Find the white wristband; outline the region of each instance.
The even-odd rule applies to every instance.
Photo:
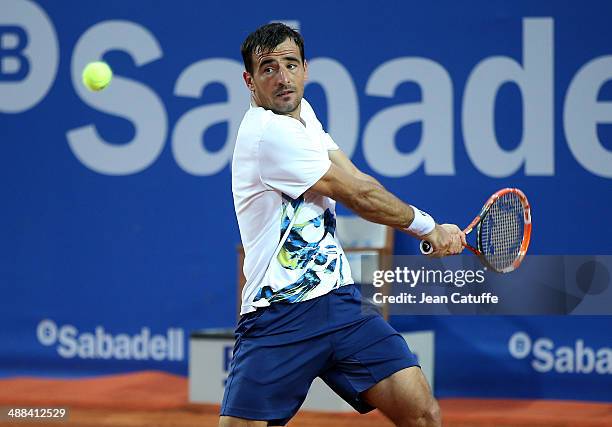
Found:
[[[414,206],[411,206],[414,212],[414,218],[407,230],[412,233],[420,237],[430,233],[434,229],[436,224],[434,220],[430,215],[425,212],[420,210]]]

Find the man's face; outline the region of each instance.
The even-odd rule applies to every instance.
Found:
[[[252,54],[253,66],[253,73],[244,72],[244,78],[247,85],[252,92],[254,100],[257,105],[270,110],[278,114],[288,115],[299,119],[299,108],[304,90],[304,82],[307,77],[307,65],[302,62],[299,48],[292,39],[287,38],[272,51]]]

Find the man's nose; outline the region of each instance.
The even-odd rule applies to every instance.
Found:
[[[285,69],[281,67],[278,74],[279,78],[279,82],[284,84],[289,83],[290,83],[288,70]]]

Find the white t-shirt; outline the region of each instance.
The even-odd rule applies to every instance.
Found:
[[[293,303],[308,300],[325,294],[338,287],[353,283],[348,262],[336,236],[335,201],[327,197],[305,192],[325,174],[331,165],[327,150],[338,150],[337,146],[329,135],[325,133],[312,108],[306,100],[302,98],[301,117],[306,125],[291,117],[276,114],[261,107],[252,107],[246,112],[239,129],[232,162],[232,187],[235,209],[245,254],[243,270],[246,278],[246,284],[242,292],[241,315],[280,301]],[[277,255],[272,259],[277,248],[288,227],[293,222],[291,230]]]

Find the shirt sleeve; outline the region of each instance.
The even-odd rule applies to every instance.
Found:
[[[309,136],[302,124],[293,118],[278,116],[271,120],[266,126],[259,144],[259,157],[258,155],[260,177],[265,185],[281,192],[294,199],[298,198],[320,179],[328,170],[331,165],[327,152],[322,140],[315,140]]]
[[[322,135],[322,139],[325,147],[329,151],[339,150],[339,146],[335,143],[329,134],[324,132]]]
[[[315,127],[317,131],[320,135],[325,148],[329,151],[338,150],[339,146],[335,143],[329,134],[324,131],[320,122],[316,116],[315,112],[311,106],[304,97],[302,100],[302,110],[301,114],[303,119],[306,121],[309,126]]]

